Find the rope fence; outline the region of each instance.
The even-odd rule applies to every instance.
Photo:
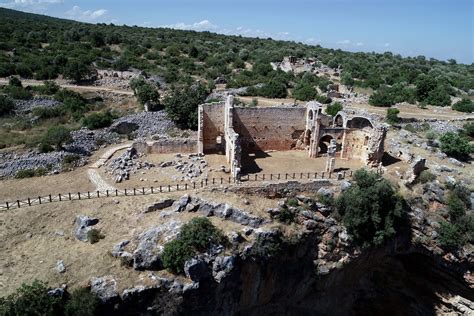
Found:
[[[8,201],[0,204],[0,210],[7,210],[56,202],[83,200],[114,197],[146,195],[184,191],[193,190],[211,186],[227,184],[243,184],[251,182],[274,181],[303,180],[330,179],[337,180],[341,180],[352,177],[353,171],[343,171],[341,172],[311,172],[289,173],[267,174],[249,174],[243,175],[238,179],[230,177],[226,178],[207,178],[197,182],[178,184],[161,185],[154,187],[143,187],[139,188],[81,192],[61,194],[50,194],[45,196],[29,197],[25,200]],[[382,173],[382,170],[377,170],[378,175]]]

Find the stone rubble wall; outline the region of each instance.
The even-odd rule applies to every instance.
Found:
[[[148,141],[140,140],[133,143],[132,147],[136,149],[138,153],[145,154],[153,154],[176,153],[197,153],[197,140],[193,139],[183,138],[179,138],[177,139],[161,139],[153,141]]]

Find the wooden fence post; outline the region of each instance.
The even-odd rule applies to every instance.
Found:
[[[89,200],[91,198],[90,193],[90,191],[87,192],[88,198]]]
[[[39,201],[39,204],[42,204],[41,199],[41,197],[38,197]]]
[[[68,194],[69,200],[73,200],[72,199],[70,191]]]
[[[49,198],[49,202],[52,202],[52,197],[50,193]]]
[[[20,201],[18,199],[17,202],[18,208],[22,207],[20,205]]]
[[[106,192],[106,196],[109,197],[109,190],[107,188]]]
[[[31,201],[29,197],[28,200],[28,205],[31,206]]]
[[[62,201],[62,198],[60,193],[58,194],[59,198],[59,201]]]
[[[9,208],[9,202],[6,202],[6,207],[8,211]]]
[[[81,200],[81,196],[79,191],[78,194],[78,199]]]
[[[97,197],[100,198],[100,191],[98,189],[97,193]]]

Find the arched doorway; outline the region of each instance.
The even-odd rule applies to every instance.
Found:
[[[321,137],[319,141],[318,148],[318,154],[326,154],[328,150],[329,145],[332,139],[335,139],[330,135],[326,135],[322,137]]]

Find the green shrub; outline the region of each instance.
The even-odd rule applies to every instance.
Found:
[[[93,113],[86,116],[82,121],[82,125],[90,129],[95,129],[104,128],[109,126],[112,124],[114,117],[110,111],[106,111],[106,112]]]
[[[335,117],[337,113],[343,109],[343,105],[339,102],[335,102],[327,106],[325,112],[329,115]]]
[[[69,165],[74,163],[79,160],[80,160],[81,156],[76,154],[69,154],[64,157],[63,162],[64,164],[68,164]]]
[[[64,314],[67,316],[91,316],[98,315],[99,313],[100,300],[92,293],[86,288],[80,288],[73,291],[69,299],[65,304],[64,309]]]
[[[465,124],[463,127],[462,134],[467,136],[471,138],[474,138],[474,122],[472,122]]]
[[[171,272],[179,274],[184,273],[184,263],[191,258],[194,254],[193,249],[184,241],[180,239],[175,240],[171,241],[166,244],[162,256],[163,266]]]
[[[452,109],[456,111],[470,113],[474,112],[474,103],[472,100],[465,98],[455,103],[452,107]]]
[[[324,205],[328,207],[333,207],[335,204],[335,200],[333,196],[326,195],[320,194],[319,193],[316,197],[318,201],[319,202]]]
[[[396,102],[388,91],[383,89],[380,89],[373,93],[369,98],[369,104],[374,106],[383,107],[389,107],[395,104]]]
[[[59,298],[48,295],[48,289],[45,283],[35,280],[30,285],[24,284],[14,293],[4,298],[0,298],[0,313],[3,315],[60,315],[61,305],[61,299]]]
[[[20,179],[35,177],[44,176],[47,174],[48,170],[45,168],[40,167],[36,169],[24,169],[20,170],[15,174],[15,178]]]
[[[60,89],[60,87],[56,82],[52,81],[44,81],[43,85],[33,87],[34,90],[41,94],[46,95],[55,95]]]
[[[59,117],[65,114],[65,108],[61,106],[56,106],[58,107],[42,108],[34,108],[32,112],[32,114],[40,119],[47,119],[57,117]]]
[[[282,207],[280,210],[280,212],[277,217],[278,221],[279,221],[286,224],[290,224],[295,222],[297,214],[297,211],[290,209],[286,207]]]
[[[143,76],[133,79],[130,81],[130,85],[139,103],[143,106],[146,102],[153,104],[156,108],[148,110],[156,110],[160,109],[160,95],[158,91],[158,86],[155,84],[146,80]]]
[[[8,97],[3,95],[0,95],[0,116],[4,116],[9,114],[13,111],[14,107],[14,104],[12,100]]]
[[[441,151],[445,153],[449,156],[454,157],[458,159],[463,160],[467,159],[474,150],[474,146],[470,144],[466,138],[461,135],[451,132],[447,132],[440,137],[440,147]]]
[[[460,229],[458,225],[447,222],[440,222],[440,227],[438,231],[439,235],[439,240],[441,247],[447,250],[455,250],[461,247],[464,243],[462,239],[462,234]]]
[[[16,86],[8,85],[3,88],[4,92],[12,98],[15,99],[23,100],[27,100],[32,98],[32,94],[27,90],[21,86]]]
[[[423,184],[434,181],[436,179],[436,175],[435,175],[427,170],[423,170],[420,174],[418,178],[418,181]]]
[[[354,173],[354,184],[348,189],[340,194],[336,202],[336,210],[349,232],[354,238],[355,242],[365,247],[383,245],[386,241],[394,236],[401,220],[403,208],[403,201],[397,194],[389,182],[373,172],[369,172],[361,168]]]
[[[435,140],[438,136],[439,135],[435,132],[431,130],[428,130],[425,135],[426,139],[430,141],[431,141]]]
[[[101,230],[96,229],[92,228],[94,229],[90,229],[87,233],[87,240],[92,244],[94,244],[98,242],[105,237],[100,231]]]
[[[292,92],[292,97],[298,100],[305,101],[309,101],[314,100],[317,96],[318,95],[317,91],[312,85],[308,83],[303,82],[297,85],[296,85]]]
[[[387,109],[386,119],[387,123],[391,124],[395,124],[399,122],[400,121],[400,117],[399,119],[398,115],[400,112],[398,109],[394,108],[391,108]]]
[[[329,104],[333,101],[332,100],[330,97],[322,95],[317,95],[315,99],[317,101],[323,104]]]
[[[63,144],[65,144],[73,140],[72,139],[70,132],[66,127],[62,126],[54,126],[50,128],[49,128],[42,138],[42,143],[54,146],[55,146],[57,150],[62,149]]]
[[[406,124],[404,127],[404,129],[412,133],[415,133],[416,131],[415,127],[411,124]]]
[[[297,199],[295,198],[289,198],[286,203],[288,206],[297,207],[299,204]]]
[[[195,130],[197,129],[198,121],[197,123],[198,115],[197,111],[199,105],[205,102],[207,94],[206,88],[200,84],[191,86],[187,86],[180,88],[175,88],[169,96],[165,98],[164,103],[165,109],[171,119],[181,127],[187,129],[187,128]]]
[[[202,217],[193,218],[193,219],[182,227],[177,239],[166,244],[162,255],[163,266],[172,272],[177,273],[184,273],[184,263],[193,256],[200,252],[203,252],[208,250],[210,246],[218,244],[226,244],[227,241],[223,233],[210,222],[208,218]]]
[[[42,142],[38,145],[38,149],[40,153],[46,153],[54,151],[54,149],[50,144]]]
[[[451,221],[451,222],[455,223],[456,222],[465,215],[466,212],[464,203],[463,202],[459,197],[452,193],[448,198],[447,200],[447,204]]]

